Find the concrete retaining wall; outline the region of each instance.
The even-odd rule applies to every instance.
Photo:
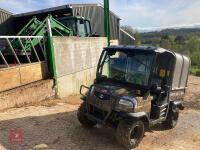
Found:
[[[119,40],[110,40],[110,44],[111,46],[115,46],[119,45]]]
[[[83,84],[89,86],[93,81],[95,77],[96,69],[99,58],[102,50],[106,45],[106,38],[98,37],[81,38],[77,37],[53,37],[53,42],[55,53],[57,71],[58,83],[58,95],[60,98],[69,96],[79,94],[79,89],[81,84]]]
[[[41,80],[43,81],[38,81],[30,84],[15,88],[14,89],[3,92],[0,92],[0,110],[17,106],[29,103],[42,101],[42,100],[50,98],[54,96],[55,94],[55,93],[52,87],[53,87],[53,80]]]

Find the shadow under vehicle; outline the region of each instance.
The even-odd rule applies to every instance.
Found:
[[[154,125],[162,125],[167,129],[174,128],[177,123],[179,115],[179,111],[184,109],[182,102],[183,101],[187,85],[188,76],[190,65],[190,59],[185,56],[179,54],[165,49],[153,47],[137,46],[114,46],[105,48],[102,53],[97,68],[96,78],[93,85],[89,87],[82,85],[80,89],[83,101],[77,113],[78,119],[84,126],[91,127],[95,126],[97,124],[101,124],[110,126],[116,129],[116,137],[119,143],[128,149],[135,148],[144,136],[145,128],[148,128]]]

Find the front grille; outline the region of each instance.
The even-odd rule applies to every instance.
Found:
[[[105,94],[97,91],[94,91],[94,95],[100,99],[103,100],[110,100],[110,95],[109,94]]]
[[[105,120],[104,119],[106,116],[108,112],[100,109],[94,106],[90,105],[90,109],[89,113],[92,115],[93,115],[99,119],[101,120]]]

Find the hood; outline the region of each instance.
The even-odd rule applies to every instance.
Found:
[[[114,96],[122,96],[129,95],[134,96],[136,93],[136,91],[139,92],[139,90],[135,90],[131,89],[119,84],[103,82],[102,83],[96,84],[94,86],[95,90],[96,90],[102,93],[107,94],[112,94]]]

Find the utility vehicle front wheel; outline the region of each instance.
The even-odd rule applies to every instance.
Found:
[[[85,114],[86,110],[86,104],[84,101],[80,106],[78,110],[77,115],[79,122],[86,127],[92,127],[96,125],[97,123],[93,121],[88,119]]]
[[[167,115],[167,116],[166,120],[162,123],[163,125],[166,129],[170,129],[174,128],[177,124],[179,116],[179,109],[175,106],[171,106]]]
[[[137,146],[140,142],[142,139],[144,135],[144,123],[141,121],[136,121],[134,122],[122,120],[119,124],[117,128],[117,134],[116,132],[117,139],[120,144],[128,149],[131,149],[137,147]]]

